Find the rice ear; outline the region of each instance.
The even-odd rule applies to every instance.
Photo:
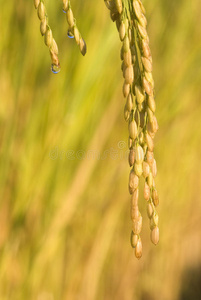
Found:
[[[39,0],[34,0],[34,5],[37,10],[38,17],[40,21],[40,31],[42,35],[43,37],[44,35],[44,42],[49,49],[51,59],[52,63],[52,67],[51,68],[53,73],[58,73],[60,70],[60,63],[58,57],[58,47],[54,38],[53,35],[52,31],[48,23],[48,17],[45,6],[43,1]]]
[[[72,29],[76,43],[77,44],[82,55],[85,56],[87,49],[85,41],[82,37],[82,36],[77,26],[72,9],[71,4],[69,0],[62,0],[63,2],[63,9],[66,13],[66,19],[70,29]],[[107,3],[107,1],[104,2]]]
[[[145,180],[144,197],[147,201],[147,212],[148,216],[151,220],[151,239],[154,244],[158,244],[159,236],[157,213],[155,207],[158,203],[158,195],[155,186],[154,178],[157,172],[156,163],[153,152],[154,148],[154,138],[155,134],[158,129],[158,125],[155,113],[156,108],[154,97],[154,82],[152,72],[152,58],[149,46],[149,37],[146,29],[147,23],[145,15],[145,8],[140,0],[133,0],[131,5],[128,4],[129,0],[124,0],[122,5],[121,0],[108,1],[106,4],[116,21],[119,36],[122,46],[120,55],[122,62],[122,68],[123,76],[125,80],[123,86],[123,95],[126,99],[125,109],[124,114],[126,121],[129,121],[128,125],[129,141],[129,164],[132,168],[130,172],[129,181],[129,191],[132,196],[131,207],[131,214],[133,225],[131,237],[131,244],[135,249],[135,256],[139,259],[142,255],[142,242],[139,235],[141,230],[141,222],[139,218],[140,214],[138,206],[139,191],[138,187],[142,173]]]

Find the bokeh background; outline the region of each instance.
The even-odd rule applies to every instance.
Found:
[[[120,68],[120,50],[121,46],[115,24],[110,20],[109,12],[102,1],[79,0],[71,2],[78,26],[87,43],[88,51],[86,56],[82,57],[74,41],[67,38],[67,24],[62,9],[62,1],[46,1],[50,25],[60,50],[61,72],[57,75],[51,73],[50,67],[51,63],[48,51],[39,32],[39,21],[32,1],[16,0],[11,2],[0,0],[0,58],[1,62],[0,77],[0,274],[0,300],[112,300],[194,300],[201,299],[201,87],[201,0],[187,1],[143,0],[147,13],[149,35],[153,59],[157,109],[156,114],[160,128],[155,139],[155,153],[158,169],[156,182],[160,197],[159,213],[160,242],[156,247],[151,243],[145,200],[140,197],[140,208],[143,218],[142,240],[143,244],[143,256],[138,262],[130,245],[130,232],[131,228],[129,196],[127,185],[129,169],[126,156],[128,131],[123,116],[124,101],[121,91],[123,81]]]

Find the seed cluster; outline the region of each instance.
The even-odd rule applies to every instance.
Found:
[[[131,217],[132,221],[131,244],[135,251],[135,256],[139,259],[142,255],[142,242],[140,236],[142,225],[142,217],[138,207],[139,195],[139,180],[142,175],[145,179],[144,190],[144,197],[147,202],[147,213],[150,220],[151,240],[156,246],[159,240],[158,216],[156,208],[159,202],[158,194],[155,185],[154,179],[157,173],[156,162],[154,158],[154,137],[158,129],[158,125],[155,113],[156,107],[154,97],[154,83],[152,73],[152,58],[149,46],[149,40],[146,28],[147,22],[145,15],[145,8],[140,0],[104,0],[107,7],[110,11],[110,16],[113,22],[116,22],[117,28],[122,45],[120,56],[122,61],[121,67],[124,79],[123,90],[123,94],[126,100],[124,111],[124,116],[127,123],[128,121],[129,141],[129,155],[128,159],[131,169],[129,177],[129,192],[131,195]]]
[[[76,42],[79,47],[80,51],[83,56],[85,55],[87,50],[86,45],[86,44],[79,31],[76,25],[76,21],[74,17],[70,2],[69,0],[62,0],[63,2],[63,10],[66,14],[66,17],[68,25],[69,25],[68,34],[69,37],[74,37]]]
[[[60,69],[60,65],[58,57],[58,47],[56,42],[54,38],[53,37],[52,31],[48,23],[48,17],[47,15],[45,6],[43,1],[41,0],[34,0],[34,4],[36,9],[37,9],[38,17],[40,20],[40,31],[42,35],[43,37],[44,35],[44,41],[47,46],[49,49],[52,62],[52,70],[54,73],[58,73]]]
[[[44,41],[47,46],[49,49],[50,54],[52,62],[52,67],[51,65],[52,72],[56,74],[60,71],[60,63],[58,57],[58,47],[56,42],[54,38],[53,37],[52,31],[48,23],[48,17],[45,6],[43,0],[34,0],[34,5],[37,10],[38,16],[40,20],[40,31],[42,35],[43,37],[44,35]],[[62,0],[63,2],[63,10],[66,14],[67,21],[69,26],[68,32],[68,36],[72,38],[75,38],[75,40],[83,56],[85,55],[87,50],[86,45],[86,44],[79,31],[76,25],[76,21],[73,15],[70,2],[69,0]]]

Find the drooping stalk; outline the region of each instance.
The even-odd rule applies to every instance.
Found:
[[[153,152],[154,148],[154,144],[153,140],[158,128],[157,120],[155,114],[154,83],[152,73],[152,58],[149,46],[149,38],[146,30],[147,22],[145,15],[145,8],[140,0],[104,0],[107,7],[110,11],[111,20],[116,23],[120,39],[122,43],[121,54],[122,63],[121,67],[124,79],[123,90],[123,94],[126,100],[124,111],[124,115],[125,119],[128,123],[129,139],[129,164],[131,168],[129,178],[129,191],[131,195],[131,217],[132,221],[131,244],[135,250],[135,254],[138,259],[142,256],[142,242],[140,236],[142,225],[142,217],[138,207],[139,195],[139,179],[143,176],[145,180],[144,191],[144,197],[147,201],[147,213],[150,220],[151,240],[156,246],[159,240],[158,215],[155,208],[159,201],[154,179],[157,172],[156,163]]]
[[[44,35],[44,41],[49,50],[52,62],[52,64],[51,68],[52,72],[56,74],[60,71],[60,63],[58,57],[58,47],[56,42],[54,38],[53,37],[52,31],[48,23],[48,17],[45,6],[44,1],[45,0],[34,0],[34,5],[37,10],[38,16],[40,20],[40,31],[42,35],[43,37]],[[75,39],[76,42],[79,47],[80,51],[83,56],[85,55],[87,50],[86,45],[86,44],[80,33],[76,24],[76,20],[74,17],[73,12],[71,8],[71,4],[69,0],[62,0],[63,4],[63,10],[66,14],[66,18],[69,26],[68,32],[68,36]]]
[[[68,36],[71,38],[75,38],[75,40],[77,44],[79,47],[80,51],[83,56],[85,55],[87,50],[86,45],[86,44],[80,33],[76,24],[76,20],[75,20],[71,6],[71,4],[69,0],[62,0],[63,2],[63,10],[66,14],[66,15],[67,22],[69,26],[68,32]]]
[[[54,38],[53,37],[52,31],[48,23],[48,17],[44,3],[42,0],[34,0],[34,4],[36,9],[37,9],[38,17],[40,20],[40,31],[42,35],[43,37],[44,35],[44,41],[46,45],[49,49],[50,54],[52,62],[52,68],[51,68],[53,73],[58,73],[60,70],[60,63],[58,57],[58,47],[56,42]]]

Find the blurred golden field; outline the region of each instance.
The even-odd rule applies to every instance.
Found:
[[[159,213],[160,241],[156,247],[151,243],[145,200],[140,197],[140,208],[143,218],[142,240],[143,244],[143,256],[138,262],[130,245],[130,199],[127,186],[129,170],[127,159],[127,125],[123,117],[124,100],[121,92],[123,80],[120,68],[120,50],[121,46],[115,24],[111,21],[103,0],[97,1],[84,0],[71,1],[78,26],[88,46],[87,56],[82,57],[75,42],[67,37],[67,24],[62,9],[62,1],[46,1],[50,23],[60,51],[61,71],[57,76],[50,71],[51,61],[39,29],[39,21],[32,1],[15,0],[11,1],[1,1],[0,22],[0,57],[1,61],[0,84],[0,154],[0,300],[152,300],[201,300],[201,37],[201,0],[187,1],[143,0],[147,12],[148,28],[153,59],[157,111],[159,130],[155,139],[155,153],[158,169],[156,182],[160,197]]]

